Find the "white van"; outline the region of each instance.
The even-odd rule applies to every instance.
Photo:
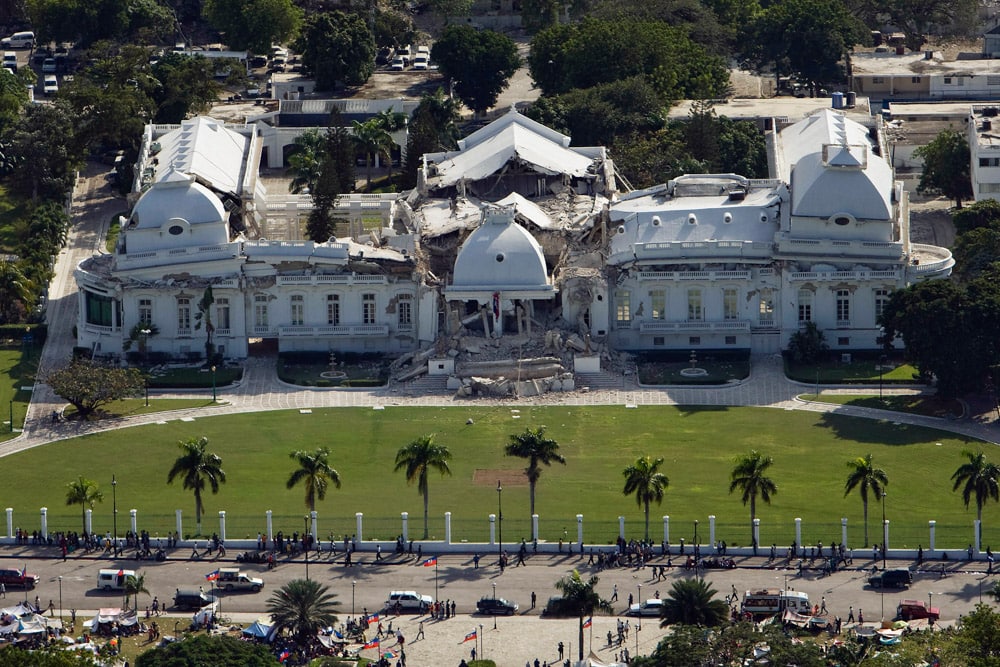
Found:
[[[35,34],[30,31],[24,31],[15,33],[9,37],[0,40],[0,44],[5,48],[12,48],[16,49],[21,48],[32,48],[35,43]]]
[[[100,569],[97,580],[97,588],[104,591],[120,590],[124,590],[125,584],[128,577],[135,577],[136,573],[132,570],[110,569]]]

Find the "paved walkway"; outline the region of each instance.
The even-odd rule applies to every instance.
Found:
[[[1000,443],[1000,431],[992,414],[952,420],[889,411],[798,400],[797,395],[815,392],[815,385],[792,382],[784,376],[781,356],[776,354],[753,358],[750,378],[724,387],[690,387],[640,388],[630,376],[622,382],[623,389],[582,391],[546,395],[526,400],[458,399],[449,393],[417,393],[405,385],[359,390],[289,387],[277,379],[274,357],[254,357],[246,360],[243,380],[236,386],[219,390],[220,405],[83,423],[73,422],[52,423],[50,415],[66,405],[41,382],[36,387],[21,436],[0,444],[0,457],[54,441],[93,433],[173,419],[276,410],[333,407],[500,405],[689,405],[752,406],[831,413],[941,429],[994,443]],[[78,303],[73,271],[78,263],[97,252],[103,252],[103,240],[111,214],[125,208],[123,200],[112,197],[103,180],[103,167],[91,164],[82,176],[74,198],[73,213],[76,223],[71,231],[67,248],[58,256],[48,310],[49,334],[41,356],[39,376],[69,358],[74,342],[72,330],[77,318]],[[820,387],[823,392],[859,393],[863,388]],[[920,389],[895,387],[883,389],[886,394],[918,393]],[[158,398],[190,398],[190,393],[153,393]]]

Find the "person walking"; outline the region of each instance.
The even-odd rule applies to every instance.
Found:
[[[536,602],[537,598],[535,591],[531,591],[531,607],[533,610],[536,606]]]
[[[618,588],[616,583],[613,587],[612,597],[609,601],[614,602],[618,601]]]
[[[418,631],[415,640],[425,638],[424,629],[424,625],[423,621],[420,621],[418,627]]]
[[[847,622],[850,623],[854,623],[855,619],[854,613],[853,606],[849,606],[849,613],[847,618]]]

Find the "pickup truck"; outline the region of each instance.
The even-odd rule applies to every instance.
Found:
[[[249,590],[254,593],[258,592],[263,588],[264,584],[263,580],[259,578],[253,577],[237,568],[220,568],[218,577],[216,581],[216,586],[227,591],[242,590]]]
[[[904,600],[897,606],[897,617],[905,621],[917,619],[929,619],[936,622],[940,616],[939,608],[933,607],[927,607],[923,601],[917,600]]]
[[[0,569],[0,582],[6,586],[21,587],[26,589],[30,589],[35,587],[39,580],[39,576],[35,574],[29,573],[16,569]]]

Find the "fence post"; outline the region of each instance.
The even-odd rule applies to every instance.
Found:
[[[935,552],[936,528],[936,520],[929,520],[929,549],[931,552]]]
[[[883,548],[885,551],[885,555],[889,554],[888,553],[890,541],[889,538],[889,530],[890,520],[886,519],[884,522],[884,541]]]
[[[445,513],[445,544],[451,544],[452,541],[451,536],[451,522],[452,514],[450,511]]]
[[[583,518],[584,518],[582,514],[576,514],[577,526],[577,540],[579,544],[582,556],[583,550],[584,541],[583,524]]]
[[[311,510],[310,515],[311,531],[314,539],[319,543],[318,536],[318,514],[316,510]]]
[[[224,542],[226,539],[226,511],[221,510],[218,513],[219,517],[220,531],[220,535],[219,533],[220,540]]]
[[[273,513],[270,509],[266,511],[266,533],[265,538],[269,541],[273,540]]]
[[[710,544],[714,548],[716,544],[716,536],[715,531],[716,515],[709,515]]]
[[[182,510],[178,509],[175,511],[175,515],[176,531],[178,540],[183,539],[182,522]]]
[[[47,507],[40,508],[41,522],[41,537],[46,540],[48,536],[47,513]]]
[[[625,516],[618,516],[619,524],[619,535],[621,539],[625,540]]]
[[[92,524],[93,510],[88,507],[85,511],[85,530],[88,535],[92,534]]]
[[[802,549],[801,526],[802,518],[794,518],[795,525],[795,529],[796,557],[798,554],[798,549]]]
[[[489,516],[490,532],[490,544],[491,546],[496,544],[496,514],[490,514]]]
[[[133,535],[138,535],[137,524],[137,509],[132,508],[134,509],[130,509],[130,525]]]
[[[760,518],[755,518],[753,522],[753,542],[752,546],[754,555],[757,556],[757,550],[760,545]]]
[[[13,520],[13,508],[8,507],[6,510],[6,532],[9,539],[14,539]]]
[[[532,537],[533,541],[537,541],[539,538],[539,514],[532,514]]]
[[[841,518],[842,530],[842,546],[843,544],[846,550],[847,547],[847,530],[848,518]]]
[[[663,542],[668,545],[670,544],[669,535],[669,515],[665,515],[662,517],[663,521]]]
[[[404,543],[408,542],[408,512],[401,512],[402,528],[402,538]]]
[[[358,512],[356,515],[356,541],[359,543],[363,543],[363,513]]]

